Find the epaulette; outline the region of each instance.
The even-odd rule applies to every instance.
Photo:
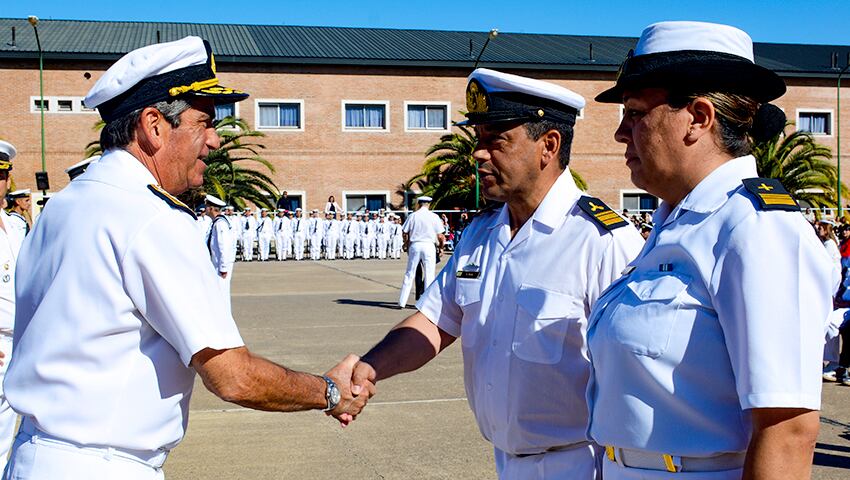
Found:
[[[630,224],[630,223],[611,209],[607,205],[597,198],[588,196],[582,196],[578,201],[578,206],[603,228],[610,231]]]
[[[800,208],[796,201],[778,180],[769,178],[750,178],[741,180],[746,189],[758,199],[762,210],[800,211]]]
[[[178,199],[157,185],[149,184],[148,189],[158,197],[160,198],[173,208],[180,210],[190,215],[193,219],[197,220],[197,217],[193,211],[186,205]]]

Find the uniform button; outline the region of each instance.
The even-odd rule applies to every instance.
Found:
[[[492,391],[493,387],[491,383],[487,383],[486,387],[488,391]]]

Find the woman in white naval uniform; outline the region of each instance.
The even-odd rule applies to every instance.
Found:
[[[625,155],[633,184],[663,199],[653,219],[655,226],[642,251],[594,305],[587,334],[592,371],[587,398],[592,409],[589,436],[607,449],[602,473],[606,480],[683,478],[693,480],[809,478],[819,419],[823,333],[838,275],[795,201],[777,180],[758,178],[750,142],[771,138],[785,126],[784,113],[767,103],[785,93],[785,84],[776,74],[753,63],[752,41],[746,33],[730,26],[692,22],[662,22],[648,27],[623,65],[615,86],[596,97],[599,102],[624,104],[624,116],[614,138],[626,146]]]

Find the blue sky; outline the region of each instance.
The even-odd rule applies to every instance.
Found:
[[[487,2],[433,0],[429,1],[377,1],[303,0],[203,2],[195,0],[145,1],[88,0],[84,2],[61,0],[5,0],[0,17],[22,17],[36,15],[43,19],[64,19],[256,24],[306,25],[487,31],[493,27],[505,32],[638,36],[645,25],[662,20],[700,20],[732,24],[747,31],[755,41],[785,43],[850,44],[850,0],[741,0],[663,1],[655,0],[569,1],[561,0],[521,1],[494,0]]]

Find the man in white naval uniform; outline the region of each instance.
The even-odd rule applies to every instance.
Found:
[[[242,234],[242,253],[243,261],[253,261],[254,242],[256,238],[257,220],[250,208],[246,208],[243,215],[244,219]]]
[[[394,216],[391,231],[391,258],[396,259],[400,259],[403,247],[403,238],[402,225],[399,216]]]
[[[404,245],[408,253],[408,260],[398,304],[400,308],[405,308],[415,278],[417,266],[421,264],[424,275],[424,279],[426,287],[434,280],[436,261],[436,248],[442,248],[445,241],[443,233],[443,222],[437,215],[428,209],[432,198],[428,196],[422,196],[417,199],[418,209],[408,217],[402,228]]]
[[[386,259],[388,246],[391,233],[391,224],[387,222],[387,216],[385,215],[380,217],[376,230],[377,257],[380,259]]]
[[[310,256],[311,260],[319,260],[321,257],[321,251],[323,232],[323,228],[324,222],[319,216],[318,210],[313,210],[308,221],[308,232]]]
[[[225,202],[212,195],[207,195],[205,199],[207,215],[212,219],[212,224],[205,240],[210,256],[214,270],[218,277],[218,282],[221,288],[221,292],[229,312],[231,307],[230,296],[230,287],[235,259],[235,252],[233,245],[234,230],[228,218],[221,213],[221,208],[225,206]]]
[[[275,235],[275,249],[277,260],[280,261],[286,260],[291,251],[291,247],[292,241],[290,221],[285,210],[280,209],[274,225]]]
[[[26,234],[26,230],[12,225],[13,220],[4,210],[0,209],[0,360],[3,364],[0,368],[0,467],[5,468],[6,462],[13,441],[16,415],[3,392],[2,384],[8,364],[12,357],[13,335],[15,312],[15,290],[16,262],[20,248]],[[8,188],[9,182],[9,174],[12,168],[12,160],[16,155],[16,148],[8,142],[0,141],[0,199],[4,196]]]
[[[329,260],[333,260],[336,258],[337,246],[340,234],[340,221],[336,218],[338,214],[336,213],[329,213],[325,216],[327,217],[325,224],[325,258]]]
[[[18,229],[22,231],[24,236],[29,233],[31,221],[29,219],[31,216],[31,189],[24,189],[11,192],[6,196],[10,202],[9,206],[10,226]]]
[[[588,409],[585,395],[590,366],[586,351],[587,318],[593,303],[638,252],[643,242],[635,228],[597,199],[582,195],[567,168],[575,118],[585,102],[581,96],[554,84],[479,68],[470,75],[467,91],[468,122],[474,125],[478,142],[473,154],[478,166],[484,197],[505,204],[487,209],[474,220],[447,264],[417,303],[418,311],[393,329],[356,367],[353,382],[378,380],[421,367],[460,336],[462,345],[467,397],[483,436],[493,444],[497,471],[501,479],[553,479],[592,480],[599,477],[599,447],[587,441]]]
[[[262,208],[260,212],[260,217],[257,224],[258,256],[260,261],[267,261],[269,256],[271,240],[274,234],[273,222],[271,217],[268,216],[268,209]]]
[[[162,463],[185,434],[191,393],[197,371],[206,387],[221,398],[248,407],[272,411],[327,409],[344,423],[358,413],[369,392],[353,398],[348,388],[351,367],[329,371],[324,377],[288,370],[248,351],[223,300],[191,210],[173,196],[203,184],[204,158],[221,144],[214,127],[215,102],[231,103],[245,99],[248,95],[218,84],[209,44],[196,36],[174,42],[152,45],[126,54],[103,74],[84,100],[88,108],[97,108],[106,123],[101,134],[104,157],[53,197],[20,251],[16,292],[15,351],[4,384],[10,405],[23,416],[5,477],[22,480],[162,480]]]
[[[347,230],[348,226],[352,220],[352,216],[349,212],[348,214],[340,214],[340,223],[338,243],[338,258],[345,258],[345,249]]]
[[[305,248],[305,241],[307,233],[307,220],[303,219],[302,208],[296,208],[295,213],[295,217],[292,221],[293,243],[294,252],[293,255],[294,259],[299,261],[303,259]]]

